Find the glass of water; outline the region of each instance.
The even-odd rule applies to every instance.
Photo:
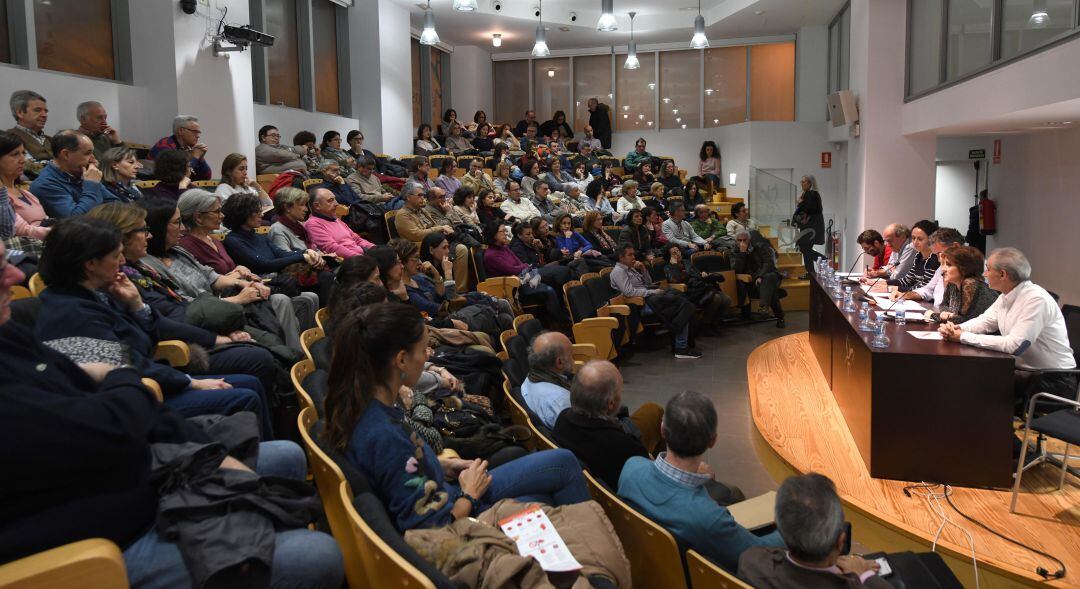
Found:
[[[895,318],[897,326],[902,326],[906,324],[906,311],[904,307],[901,306],[895,309]]]

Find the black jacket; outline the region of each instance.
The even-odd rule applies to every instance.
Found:
[[[606,104],[598,103],[596,109],[590,113],[589,124],[593,129],[594,137],[600,140],[601,144],[604,149],[611,149],[612,129],[610,115],[610,109]]]
[[[825,243],[825,233],[822,201],[819,193],[812,189],[805,193],[802,202],[797,205],[793,217],[796,227],[801,230],[810,229],[814,231],[813,235],[803,239],[810,239],[812,244],[820,245]]]
[[[771,248],[760,244],[752,244],[747,252],[742,252],[737,249],[732,252],[732,268],[738,274],[750,274],[755,280],[767,274],[778,272],[775,263],[773,252]]]
[[[557,124],[554,120],[548,120],[541,124],[539,128],[539,134],[544,137],[550,137],[552,133],[556,129],[560,131],[561,139],[564,143],[574,137],[573,131],[568,124],[564,122],[562,125]]]
[[[100,385],[93,382],[84,371],[66,357],[39,343],[28,328],[10,321],[0,328],[0,419],[0,443],[6,450],[0,454],[0,465],[8,475],[0,485],[0,563],[71,542],[94,537],[104,537],[124,548],[152,527],[158,498],[150,483],[150,443],[158,442],[207,441],[200,430],[160,403],[141,384],[138,372],[130,368],[113,369]]]
[[[638,438],[625,431],[618,420],[589,417],[573,409],[563,411],[558,417],[552,432],[558,445],[572,451],[585,465],[588,470],[612,489],[617,489],[621,471],[627,459],[636,456],[649,457],[646,449]]]

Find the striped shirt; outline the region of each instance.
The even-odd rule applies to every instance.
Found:
[[[937,254],[932,254],[926,259],[921,252],[916,252],[913,262],[909,270],[904,274],[895,279],[891,279],[887,280],[887,284],[899,287],[900,291],[904,292],[921,288],[930,282],[940,265]]]

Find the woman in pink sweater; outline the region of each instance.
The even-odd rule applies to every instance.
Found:
[[[718,188],[724,186],[720,176],[721,170],[720,152],[714,141],[709,140],[704,142],[699,153],[699,169],[698,176],[705,182],[712,182],[714,186]]]
[[[337,202],[333,193],[326,189],[318,189],[311,203],[311,217],[303,224],[307,232],[310,244],[316,250],[346,258],[362,254],[374,244],[362,238],[350,229],[336,214]]]
[[[20,139],[15,135],[5,132],[0,132],[0,194],[0,203],[2,207],[12,207],[13,236],[44,240],[49,231],[48,227],[40,226],[47,217],[38,199],[27,190],[19,188],[16,184],[25,167],[25,149]]]

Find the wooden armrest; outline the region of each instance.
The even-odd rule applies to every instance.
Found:
[[[597,310],[599,316],[604,317],[614,315],[629,316],[630,310],[628,305],[618,304],[609,304]]]
[[[461,457],[454,449],[445,448],[442,452],[438,454],[438,458],[449,459],[457,459]]]
[[[174,368],[180,368],[186,366],[190,361],[190,350],[188,346],[185,342],[178,340],[165,340],[159,342],[155,350],[154,355],[154,360],[165,360],[168,364]]]
[[[499,298],[509,299],[510,290],[503,276],[499,278],[492,278],[479,283],[475,287],[476,290]]]
[[[588,318],[581,321],[574,325],[581,325],[587,327],[593,328],[616,329],[619,324],[618,319],[611,317],[597,317],[593,318]]]
[[[687,285],[680,283],[673,283],[668,285],[671,289],[686,293]]]
[[[593,358],[610,360],[616,356],[617,352],[611,334],[618,328],[619,320],[613,317],[599,317],[586,319],[573,325],[572,329],[574,337],[575,347],[583,344],[593,348]]]
[[[574,360],[572,371],[575,374],[585,365],[586,361],[580,360]]]
[[[143,377],[141,380],[143,385],[153,393],[159,403],[163,402],[163,393],[161,388],[157,381],[151,378]]]
[[[54,587],[93,587],[97,589],[127,589],[129,585],[122,553],[113,542],[99,537],[68,544],[32,555],[0,566],[0,587],[9,588]]]
[[[740,282],[749,283],[753,282],[753,277],[748,274],[736,274],[736,280]]]
[[[597,347],[591,343],[577,343],[572,345],[572,354],[575,360],[586,360],[596,359],[598,354]]]
[[[644,306],[645,304],[643,297],[625,297],[625,303],[628,305]]]

